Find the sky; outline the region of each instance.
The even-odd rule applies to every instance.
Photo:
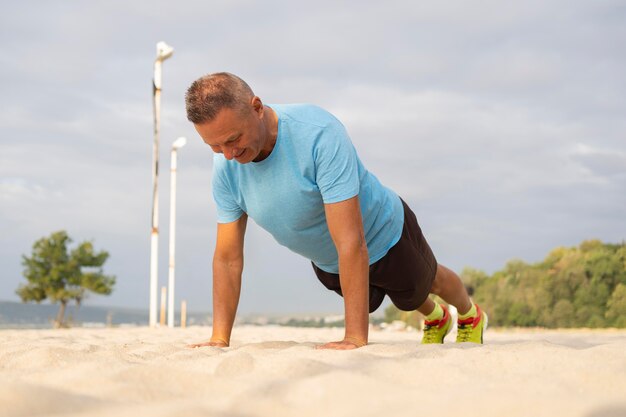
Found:
[[[191,311],[211,311],[211,261],[217,225],[211,193],[212,153],[185,118],[184,93],[192,81],[209,72],[228,71],[243,77],[265,103],[313,103],[328,109],[344,123],[365,166],[411,205],[439,262],[457,271],[470,267],[493,273],[514,258],[537,263],[557,246],[574,246],[589,238],[620,244],[626,237],[626,4],[621,1],[397,1],[317,1],[313,2],[247,1],[135,1],[6,2],[0,22],[0,300],[19,301],[14,289],[23,282],[21,261],[37,239],[65,229],[76,243],[88,240],[111,254],[104,271],[118,277],[113,295],[88,297],[86,304],[148,309],[153,122],[152,77],[157,41],[167,41],[176,51],[163,65],[159,193],[160,211],[159,287],[167,284],[169,224],[169,154],[173,140],[184,135],[189,143],[178,152],[176,260],[176,305],[185,298]],[[280,246],[251,220],[246,236],[243,287],[239,311],[245,313],[342,312],[342,300],[317,282],[308,261]]]

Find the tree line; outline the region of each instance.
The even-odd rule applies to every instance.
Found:
[[[490,325],[557,328],[587,327],[591,328],[626,327],[626,244],[610,244],[595,240],[588,240],[575,247],[560,247],[551,251],[542,262],[528,263],[521,260],[513,260],[507,263],[504,268],[490,275],[480,270],[469,268],[463,270],[461,277],[471,293],[473,300],[489,313]],[[392,305],[385,313],[388,319],[402,318],[402,315],[414,322],[415,314],[401,313]]]

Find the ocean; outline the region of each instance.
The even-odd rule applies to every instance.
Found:
[[[145,310],[115,307],[79,306],[72,304],[67,307],[65,314],[66,320],[71,327],[98,327],[127,325],[134,326],[148,326],[148,307]],[[0,328],[51,328],[58,312],[59,305],[14,302],[8,301],[0,301]],[[187,325],[210,325],[210,313],[187,313]],[[180,326],[180,316],[177,311],[176,318],[176,326]]]

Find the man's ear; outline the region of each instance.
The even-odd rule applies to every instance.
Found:
[[[263,117],[264,111],[264,106],[261,99],[258,96],[254,96],[251,101],[254,110],[260,118]]]

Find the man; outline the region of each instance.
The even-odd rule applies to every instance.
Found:
[[[202,77],[191,84],[186,95],[187,116],[204,141],[214,151],[213,190],[218,216],[217,239],[213,262],[213,332],[210,340],[193,346],[228,346],[240,296],[244,238],[248,216],[273,235],[279,243],[311,260],[316,275],[325,286],[343,296],[345,308],[345,339],[318,346],[324,349],[355,349],[368,343],[368,313],[378,309],[386,294],[398,308],[408,311],[417,310],[426,316],[423,343],[442,343],[451,326],[451,318],[446,306],[434,303],[428,296],[432,292],[456,307],[459,313],[457,341],[481,342],[488,317],[470,299],[460,278],[452,271],[437,263],[410,208],[392,191],[384,186],[364,168],[342,124],[328,112],[311,105],[264,105],[243,80],[229,73],[217,73]]]

